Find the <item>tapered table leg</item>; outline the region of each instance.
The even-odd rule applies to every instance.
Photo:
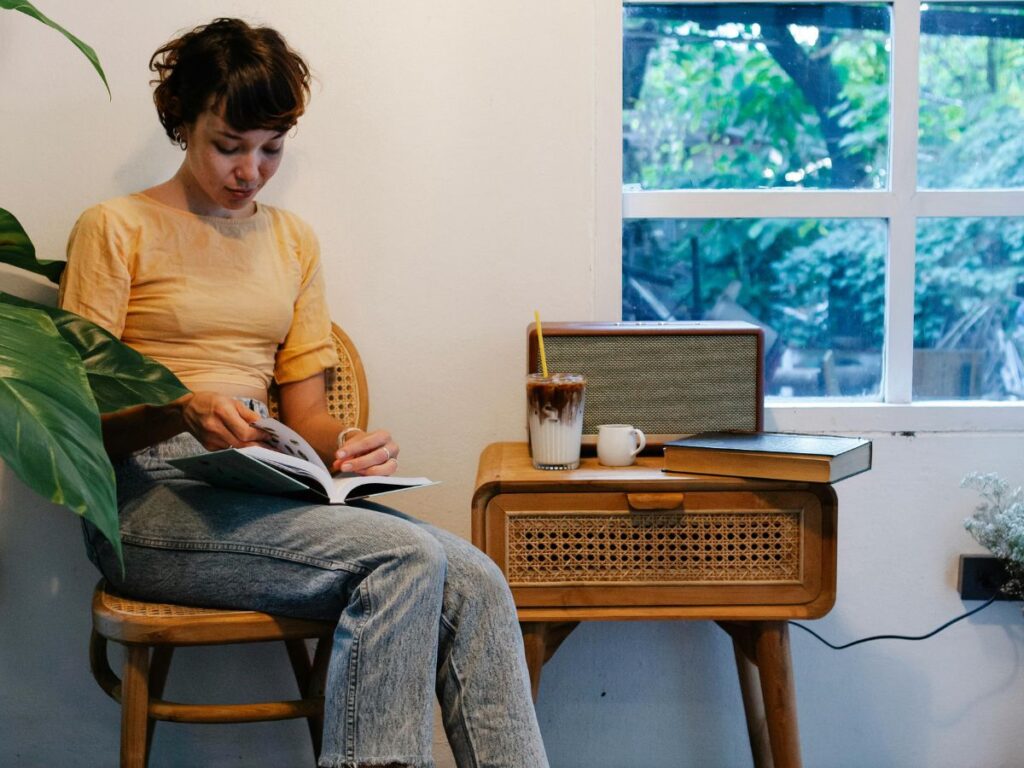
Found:
[[[795,689],[789,642],[788,625],[783,621],[750,623],[753,638],[755,661],[759,671],[761,690],[774,764],[775,768],[800,768],[802,764],[800,750]]]
[[[578,626],[579,622],[520,622],[523,637],[526,659],[531,681],[532,696],[535,702],[538,695],[541,671],[544,663],[549,660],[572,631]]]
[[[761,690],[760,676],[754,660],[754,643],[749,624],[741,622],[717,622],[732,638],[736,665],[753,759],[754,768],[773,768],[771,748]]]
[[[520,622],[528,671],[530,677],[532,698],[536,701],[539,690],[540,678],[543,664],[546,658],[546,646],[547,622]]]

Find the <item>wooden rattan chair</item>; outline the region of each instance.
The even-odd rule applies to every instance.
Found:
[[[104,690],[121,704],[120,765],[124,768],[145,768],[156,720],[199,723],[232,723],[307,718],[315,755],[320,755],[324,683],[334,623],[281,617],[255,611],[214,609],[148,602],[116,595],[102,579],[95,589],[92,603],[93,627],[90,644],[90,659],[93,675]],[[183,704],[161,699],[174,647],[273,641],[284,641],[302,698],[296,700],[226,705]],[[368,422],[368,397],[364,370],[354,345],[344,332],[334,325],[334,337],[341,362],[328,378],[328,405],[332,415],[365,429]],[[107,655],[108,639],[126,647],[121,680],[112,672]],[[318,640],[314,658],[310,661],[305,642],[308,638]],[[276,415],[276,393],[271,392],[270,405],[272,415]]]

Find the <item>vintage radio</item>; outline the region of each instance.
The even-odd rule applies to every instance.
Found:
[[[584,444],[595,444],[598,424],[628,423],[646,432],[649,446],[658,446],[678,436],[706,431],[741,430],[750,431],[763,429],[764,333],[758,326],[743,322],[709,322],[582,322],[542,323],[542,329],[548,369],[552,372],[582,373],[587,378],[586,401],[584,413]],[[528,327],[528,372],[540,371],[539,350],[535,323]]]

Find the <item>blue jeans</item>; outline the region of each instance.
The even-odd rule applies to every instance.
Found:
[[[514,605],[501,572],[489,558],[462,538],[370,501],[354,506],[310,505],[281,497],[246,494],[187,480],[165,460],[204,450],[191,435],[183,434],[116,464],[126,573],[123,579],[110,547],[100,536],[90,535],[91,556],[115,589],[141,599],[261,611],[337,622],[328,672],[321,767],[390,765],[431,766],[433,697],[436,690],[452,752],[460,767],[531,768],[548,766],[536,721]]]

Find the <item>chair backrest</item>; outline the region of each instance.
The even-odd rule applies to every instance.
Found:
[[[368,424],[369,402],[365,372],[358,351],[349,336],[337,324],[332,324],[332,336],[338,353],[339,363],[335,368],[327,371],[326,390],[328,409],[331,415],[345,423],[365,430]],[[268,393],[268,405],[271,417],[277,418],[279,413],[277,386],[273,383]]]

